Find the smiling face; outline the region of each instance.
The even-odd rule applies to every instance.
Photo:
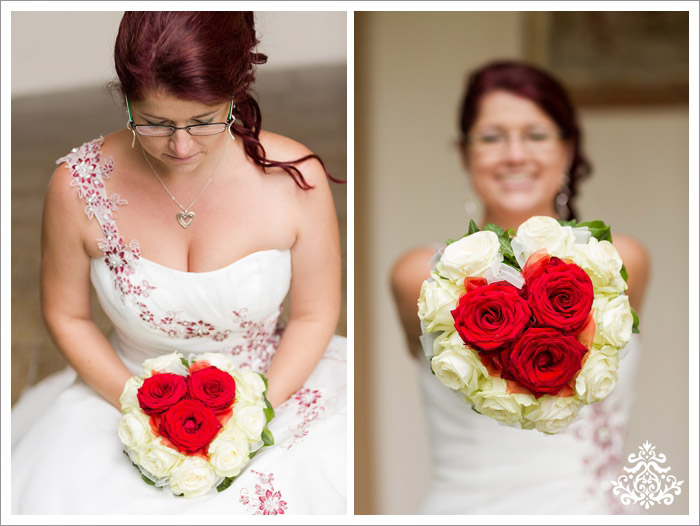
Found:
[[[464,163],[471,176],[473,186],[485,205],[486,211],[500,215],[555,215],[554,198],[565,181],[565,173],[570,166],[571,148],[561,137],[556,124],[534,101],[503,91],[494,91],[484,96],[480,102],[478,115],[470,131],[468,142],[463,151]]]
[[[144,136],[137,134],[137,138],[146,152],[161,170],[177,173],[189,173],[212,163],[212,153],[218,163],[218,157],[226,141],[230,139],[228,132],[205,136],[194,136],[182,129],[169,136],[161,137]],[[180,99],[166,93],[158,91],[149,93],[143,100],[130,102],[134,124],[145,124],[182,127],[183,126],[216,122],[225,122],[228,116],[229,102],[212,105],[207,105],[199,102]]]

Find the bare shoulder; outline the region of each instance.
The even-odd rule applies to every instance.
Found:
[[[260,136],[260,141],[264,148],[268,159],[281,162],[291,162],[314,154],[306,146],[290,138],[271,132],[261,131]],[[324,171],[320,163],[315,159],[309,159],[295,164],[309,184],[315,187],[318,185],[327,186],[327,179]]]
[[[397,301],[410,301],[417,300],[422,283],[430,275],[430,261],[435,253],[435,248],[426,246],[411,249],[401,255],[395,262],[391,271],[391,280],[392,290]]]
[[[637,240],[630,236],[622,234],[615,234],[613,237],[613,244],[617,250],[624,264],[628,274],[628,294],[632,305],[637,311],[641,310],[650,271],[650,261],[648,253],[645,247]]]

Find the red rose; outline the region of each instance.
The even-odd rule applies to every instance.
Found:
[[[583,327],[591,314],[594,292],[590,277],[577,264],[567,263],[556,257],[546,257],[524,267],[523,272],[526,284],[528,303],[539,326],[556,328],[567,334],[577,334]]]
[[[183,399],[162,414],[160,425],[160,434],[167,439],[182,453],[191,454],[196,452],[209,444],[219,431],[222,426],[215,416],[214,412],[197,400]]]
[[[582,359],[588,350],[575,338],[552,328],[528,328],[511,349],[505,349],[501,354],[502,377],[509,380],[513,380],[530,391],[538,398],[545,394],[556,395],[581,369]]]
[[[165,411],[184,397],[187,393],[187,382],[183,376],[170,373],[158,373],[146,378],[137,393],[137,399],[142,410],[149,415],[156,415]]]
[[[500,350],[518,338],[524,330],[531,318],[531,313],[527,303],[521,296],[517,288],[505,282],[499,282],[479,287],[461,296],[457,307],[451,312],[455,322],[455,328],[465,343],[478,351],[489,352]]]
[[[189,387],[189,392],[191,397],[200,401],[207,407],[217,412],[228,409],[232,404],[234,400],[236,387],[235,381],[230,374],[213,366],[208,367],[191,372]]]

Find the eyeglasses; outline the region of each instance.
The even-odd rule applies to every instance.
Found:
[[[494,129],[492,130],[485,130],[466,137],[467,143],[471,145],[475,153],[487,157],[502,157],[506,155],[512,142],[518,135],[510,134],[502,129]],[[552,152],[562,137],[561,132],[547,128],[536,128],[534,129],[529,129],[519,134],[520,144],[533,155],[540,156],[546,155]]]
[[[207,123],[190,125],[181,127],[144,124],[135,124],[132,115],[128,98],[125,97],[129,118],[128,127],[141,136],[156,137],[165,137],[173,135],[176,130],[183,129],[193,136],[207,136],[219,134],[225,131],[235,120],[233,113],[233,101],[231,101],[226,122]]]

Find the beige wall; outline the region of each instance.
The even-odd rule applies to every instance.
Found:
[[[114,42],[123,11],[83,12],[18,12],[12,13],[12,97],[85,87],[110,81],[114,76],[112,57]],[[257,12],[256,19],[258,36],[261,41],[260,50],[269,55],[269,62],[263,67],[267,69],[280,69],[310,65],[346,62],[346,12]],[[75,49],[81,49],[81,55],[76,57]],[[322,47],[317,42],[325,42]]]
[[[452,144],[456,136],[457,111],[466,72],[491,58],[522,57],[522,13],[357,13],[355,25],[356,65],[356,278],[356,372],[370,368],[370,378],[356,381],[356,464],[362,472],[356,476],[356,500],[359,511],[381,513],[415,513],[429,480],[428,446],[417,378],[417,364],[408,356],[390,294],[388,277],[393,261],[408,248],[464,234],[466,227],[467,182]],[[685,282],[688,274],[688,110],[684,106],[652,109],[582,110],[588,153],[595,166],[595,176],[583,185],[579,207],[582,217],[603,219],[613,226],[613,231],[633,234],[649,249],[653,267],[641,321],[643,336],[643,355],[630,437],[624,454],[633,453],[646,438],[666,454],[673,473],[681,480],[688,479],[688,289]],[[687,493],[671,507],[657,510],[661,513],[687,513]],[[364,436],[370,443],[358,443]]]

